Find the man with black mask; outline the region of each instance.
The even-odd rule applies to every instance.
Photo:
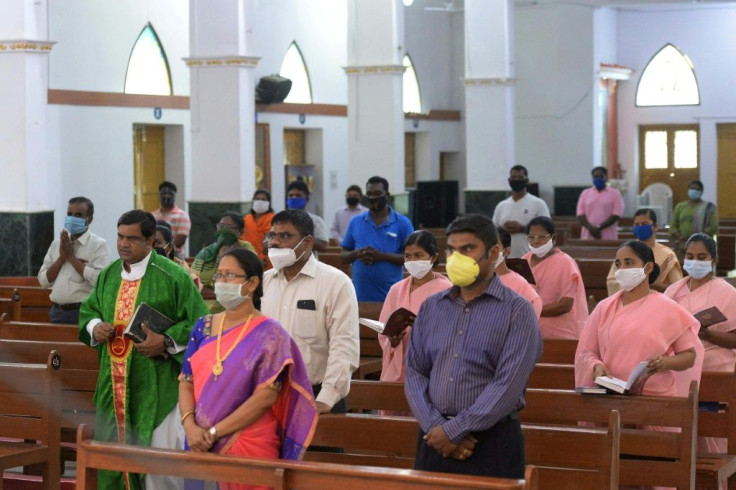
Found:
[[[161,208],[151,212],[157,220],[163,220],[170,224],[173,235],[173,241],[176,248],[176,255],[181,259],[185,258],[184,246],[190,232],[191,226],[191,222],[187,212],[175,205],[177,189],[176,185],[168,181],[164,181],[158,186]]]
[[[550,217],[548,207],[543,200],[528,193],[526,187],[529,180],[527,169],[521,165],[516,165],[511,168],[508,181],[512,191],[512,195],[498,204],[493,213],[493,223],[498,227],[502,227],[511,234],[511,246],[508,258],[520,258],[530,250],[525,235],[525,229],[528,223],[534,218],[540,216]]]
[[[385,178],[374,176],[369,179],[366,186],[366,195],[370,210],[357,216],[351,220],[342,242],[342,262],[352,264],[352,278],[359,301],[383,302],[391,286],[402,279],[404,258],[403,254],[404,242],[414,230],[411,221],[388,206],[389,184]]]
[[[362,197],[362,191],[360,187],[356,185],[350,185],[346,192],[346,206],[340,210],[336,211],[332,227],[330,233],[331,238],[335,240],[337,244],[341,244],[347,230],[350,221],[354,217],[367,211],[367,209],[359,203]]]

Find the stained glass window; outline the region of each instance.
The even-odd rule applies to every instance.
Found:
[[[280,75],[291,80],[292,84],[289,94],[284,101],[286,103],[295,103],[312,104],[312,100],[311,83],[305,61],[299,48],[296,42],[292,42],[285,55],[279,72]]]
[[[667,44],[651,59],[641,76],[636,95],[636,106],[657,106],[696,105],[700,104],[699,91],[692,61],[672,44]]]
[[[403,109],[404,113],[422,113],[422,104],[419,84],[414,65],[409,55],[407,53],[403,58],[403,66],[405,67],[405,71],[403,75]]]
[[[135,43],[129,59],[125,81],[124,92],[132,94],[163,95],[172,95],[173,91],[168,62],[162,45],[152,25],[148,23],[142,30]]]

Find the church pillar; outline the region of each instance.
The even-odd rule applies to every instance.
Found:
[[[402,0],[359,0],[348,2],[348,65],[344,69],[348,77],[348,108],[349,172],[350,182],[363,187],[370,176],[378,175],[386,178],[390,185],[390,192],[396,196],[404,192],[404,118],[402,97],[404,68],[402,62],[404,47],[403,5]]]
[[[0,179],[0,241],[3,245],[3,251],[0,255],[0,276],[36,275],[42,264],[44,256],[54,236],[54,212],[50,209],[55,185],[51,176],[56,175],[47,154],[47,116],[48,56],[54,43],[47,41],[47,2],[18,2],[4,2],[3,14],[0,18],[0,73],[4,74],[0,79],[0,105],[2,112],[0,119],[0,168],[2,172]]]
[[[212,2],[208,0],[190,0],[190,57],[185,60],[190,69],[191,87],[190,101],[192,141],[191,199],[189,203],[189,211],[192,222],[192,234],[189,239],[189,251],[192,256],[204,246],[214,241],[215,226],[225,210],[246,211],[255,189],[255,92],[256,82],[253,69],[260,59],[254,56],[252,26],[255,0],[238,0],[223,2]]]
[[[509,168],[515,164],[514,131],[515,118],[514,101],[513,40],[513,0],[466,0],[464,4],[465,53],[465,80],[466,167],[468,186],[464,191],[466,212],[492,213],[497,203],[506,197],[509,192],[507,182]]]

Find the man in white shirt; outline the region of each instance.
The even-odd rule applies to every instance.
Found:
[[[523,165],[515,165],[510,169],[509,184],[512,190],[512,195],[498,204],[494,211],[492,221],[498,227],[502,227],[511,234],[511,247],[508,258],[520,258],[530,250],[526,238],[526,226],[534,218],[540,216],[551,217],[545,201],[528,193],[526,187],[529,180],[527,170]]]
[[[108,248],[105,240],[89,231],[89,226],[93,220],[94,208],[92,201],[85,197],[74,197],[68,201],[68,205],[64,228],[57,239],[52,242],[37,277],[41,286],[45,288],[51,288],[50,298],[53,304],[49,312],[50,322],[55,323],[78,324],[80,303],[85,300],[92,290],[102,269],[108,264]]]
[[[314,392],[319,413],[338,413],[347,411],[346,398],[349,392],[351,375],[358,367],[360,355],[358,321],[358,305],[355,290],[349,277],[337,269],[318,261],[312,254],[314,226],[312,220],[304,210],[288,209],[273,216],[271,230],[268,234],[268,252],[273,268],[264,273],[262,305],[262,313],[279,321],[299,346]]]

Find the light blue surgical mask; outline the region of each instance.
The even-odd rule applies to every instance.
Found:
[[[65,220],[64,227],[69,233],[71,235],[80,235],[84,233],[87,228],[87,224],[86,219],[78,217],[72,216],[66,216]]]
[[[688,192],[688,196],[691,200],[695,201],[699,200],[702,196],[702,191],[695,189],[689,189]]]
[[[684,262],[683,267],[687,272],[689,276],[693,277],[695,279],[702,279],[707,276],[713,272],[712,261],[706,261],[692,260],[686,259]]]

